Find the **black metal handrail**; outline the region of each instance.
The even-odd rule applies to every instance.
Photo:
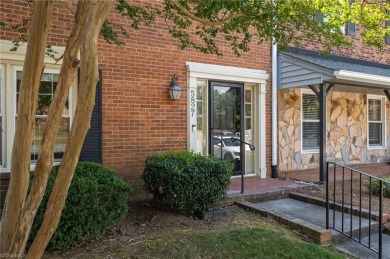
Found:
[[[243,143],[249,146],[250,150],[253,150],[251,151],[255,150],[255,146],[251,144],[241,140],[239,138],[233,137],[231,138],[232,142],[236,141],[240,141],[238,142]]]
[[[383,239],[382,235],[383,229],[383,190],[384,184],[390,186],[390,182],[383,179],[355,169],[350,167],[331,162],[327,162],[327,167],[326,202],[327,200],[326,209],[326,229],[332,229],[344,235],[357,242],[378,254],[378,258],[382,258],[383,252]],[[371,221],[373,217],[372,208],[372,184],[373,180],[379,181],[379,212],[378,219],[379,223],[378,230],[378,249],[375,249],[372,244],[371,236],[372,232],[371,225]],[[362,178],[365,177],[368,184],[369,192],[368,211],[368,243],[362,241],[362,218],[367,217],[362,209]],[[342,188],[337,191],[341,191],[341,203],[339,207],[341,206],[341,229],[336,228],[336,180],[337,168],[340,168]],[[358,210],[355,214],[359,221],[358,237],[353,235],[353,215],[354,208],[353,203],[354,191],[360,193],[358,198],[359,202]],[[350,204],[345,204],[345,195],[349,195],[345,191],[345,184],[347,180],[346,178],[350,177]],[[333,165],[333,202],[330,201],[330,165]],[[348,231],[348,227],[344,226],[345,213],[349,212],[350,219],[349,234]],[[353,181],[356,174],[359,181],[359,186],[358,190],[353,188]],[[330,223],[330,209],[331,205],[333,209],[332,220],[332,227]]]
[[[232,142],[236,141],[240,141],[238,142],[245,144],[249,146],[250,150],[255,150],[255,146],[251,144],[241,140],[240,139],[236,137],[233,137],[231,138]],[[241,172],[241,194],[244,194],[244,174],[242,169]],[[244,154],[245,156],[245,151]]]

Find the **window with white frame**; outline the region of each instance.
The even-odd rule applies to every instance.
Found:
[[[35,125],[31,155],[31,161],[37,161],[39,150],[42,138],[44,128],[46,124],[47,116],[51,102],[53,99],[58,81],[58,71],[46,71],[42,74],[41,83],[39,89],[37,110],[35,117]],[[63,112],[58,131],[54,149],[54,158],[56,162],[62,158],[69,133],[70,125],[70,104],[68,99],[63,110]],[[17,111],[20,89],[22,70],[16,70],[16,90],[15,92],[16,96],[15,111],[16,109],[15,117],[17,121],[18,111]]]
[[[368,99],[368,140],[370,148],[381,148],[385,146],[384,140],[385,124],[384,119],[385,121],[385,116],[384,99],[381,97],[374,97],[370,96]]]
[[[0,140],[0,173],[9,173],[10,170],[13,141],[18,114],[17,107],[19,99],[20,87],[23,65],[27,48],[27,44],[20,46],[17,51],[11,53],[10,49],[15,45],[10,41],[0,39]],[[37,159],[44,127],[46,123],[48,109],[50,106],[55,90],[57,86],[58,76],[62,62],[61,59],[57,62],[50,57],[45,56],[44,62],[45,66],[42,77],[38,96],[39,102],[35,117],[35,129],[33,133],[33,142],[31,156],[33,161]],[[65,144],[68,138],[72,114],[75,112],[72,106],[72,100],[77,100],[77,92],[72,90],[75,86],[76,81],[73,81],[68,100],[64,108],[61,123],[59,126],[58,135],[55,144],[55,160],[58,161],[62,158]],[[53,46],[53,50],[60,56],[64,53],[65,48],[61,47]],[[32,163],[32,170],[34,167],[34,163]]]
[[[302,150],[307,152],[314,151],[319,151],[319,122],[320,124],[319,117],[319,104],[317,96],[314,94],[304,92],[302,95],[302,126],[301,124],[302,130]]]
[[[207,80],[198,79],[197,81],[196,104],[196,114],[197,122],[196,126],[197,130],[197,151],[204,155],[208,155],[207,148],[207,114],[206,116],[207,110]]]

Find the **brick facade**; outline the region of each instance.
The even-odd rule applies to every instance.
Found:
[[[187,72],[185,66],[186,62],[194,62],[263,70],[271,75],[271,44],[267,42],[260,45],[252,44],[250,52],[237,57],[226,43],[220,40],[219,45],[224,54],[220,57],[213,55],[204,55],[192,49],[180,50],[178,41],[170,35],[164,19],[160,17],[149,26],[140,25],[140,30],[135,31],[129,28],[129,38],[124,39],[126,45],[118,46],[107,44],[102,38],[99,42],[99,66],[103,73],[103,164],[116,170],[121,177],[140,187],[142,183],[140,177],[143,170],[144,160],[148,155],[169,150],[187,149],[187,86]],[[74,15],[69,9],[75,9],[76,1],[68,1],[64,4],[56,3],[53,12],[52,25],[49,36],[49,44],[56,46],[64,46],[71,29]],[[364,45],[358,36],[353,36],[354,45],[350,47],[345,47],[335,50],[334,54],[386,64],[390,64],[390,46],[385,46],[384,50],[378,50]],[[14,25],[20,23],[22,19],[30,17],[30,8],[26,2],[21,0],[7,0],[0,3],[0,10],[1,16],[8,25]],[[271,77],[267,80],[266,93],[266,127],[259,130],[266,130],[266,157],[267,177],[271,176]],[[169,96],[168,91],[170,80],[175,73],[179,76],[179,83],[183,89],[182,98],[178,101],[172,101]],[[20,35],[7,28],[1,28],[0,33],[0,40],[11,40],[16,38]],[[313,50],[318,50],[320,46],[316,42],[307,41],[302,44],[302,48]],[[119,15],[111,14],[110,18],[123,25],[128,23]],[[161,4],[161,1],[139,0],[140,3],[153,5]],[[5,189],[3,181],[1,190]],[[356,33],[359,35],[359,26]]]
[[[159,18],[149,26],[140,26],[140,30],[136,31],[129,28],[129,38],[124,39],[126,45],[118,46],[107,44],[102,38],[99,42],[99,67],[103,72],[103,164],[116,170],[120,176],[138,186],[142,184],[140,177],[143,170],[145,158],[151,154],[171,150],[187,149],[187,99],[186,95],[187,81],[186,61],[237,67],[266,70],[269,75],[271,71],[271,48],[270,43],[259,44],[252,44],[250,52],[237,57],[223,41],[219,42],[224,55],[219,57],[215,55],[204,55],[192,49],[184,50],[179,50],[179,42],[170,35],[164,19]],[[56,3],[49,38],[49,44],[56,46],[65,46],[67,37],[72,27],[73,14],[62,4]],[[0,10],[8,25],[19,23],[21,19],[29,17],[30,9],[25,1],[12,1],[8,0],[0,2]],[[266,109],[267,167],[270,175],[271,147],[271,79],[267,81]],[[183,90],[182,97],[178,102],[170,99],[168,92],[170,80],[175,73],[179,76],[178,81]],[[7,29],[1,29],[0,34],[0,40],[11,40],[19,35]],[[126,24],[125,20],[118,15],[111,14],[110,18],[121,24]],[[75,1],[68,3],[73,9]],[[139,1],[154,4],[156,1]]]

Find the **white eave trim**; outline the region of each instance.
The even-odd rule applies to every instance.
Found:
[[[15,51],[10,51],[14,46],[14,44],[10,41],[4,40],[0,40],[0,60],[20,61],[24,61],[25,59],[26,52],[27,48],[27,43],[22,43],[22,45],[18,47],[19,48]],[[53,54],[57,57],[59,57],[64,54],[65,48],[65,47],[52,46],[52,50],[57,52]],[[57,64],[61,65],[62,63],[62,59],[61,59],[57,62],[52,58],[46,55],[45,55],[44,59],[44,63],[47,64]]]
[[[236,67],[216,65],[212,65],[208,64],[191,62],[186,62],[187,71],[191,73],[191,77],[219,80],[228,81],[242,82],[247,83],[254,83],[265,84],[269,76],[265,70],[251,69]]]
[[[388,77],[382,76],[363,73],[356,72],[344,70],[336,70],[338,71],[334,71],[334,74],[337,79],[353,81],[357,81],[370,84],[375,84],[382,85],[386,86],[390,88],[390,76]]]

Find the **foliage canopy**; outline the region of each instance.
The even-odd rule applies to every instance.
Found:
[[[327,52],[344,45],[352,45],[353,41],[345,37],[344,29],[347,22],[352,22],[360,26],[360,36],[366,45],[375,47],[380,49],[384,47],[384,39],[390,36],[390,27],[385,24],[390,22],[390,2],[385,0],[276,0],[272,1],[263,0],[165,0],[163,4],[143,5],[136,1],[116,0],[114,11],[127,19],[130,23],[127,27],[116,23],[108,18],[103,25],[101,35],[107,42],[119,45],[125,44],[124,37],[129,37],[128,29],[139,29],[141,25],[149,25],[159,16],[164,18],[172,36],[178,39],[182,49],[191,47],[207,54],[223,55],[218,45],[218,41],[223,40],[230,43],[231,49],[238,55],[242,52],[250,51],[249,43],[254,42],[261,43],[272,39],[279,44],[279,48],[285,49],[290,45],[299,46],[302,41],[306,39],[315,41],[319,43],[322,51]],[[22,36],[14,42],[17,48],[20,41],[25,41],[28,24],[24,19],[20,24],[12,26],[13,30],[20,32]],[[314,19],[315,14],[321,14],[326,22],[320,22]],[[2,26],[6,26],[4,22],[0,22]]]

